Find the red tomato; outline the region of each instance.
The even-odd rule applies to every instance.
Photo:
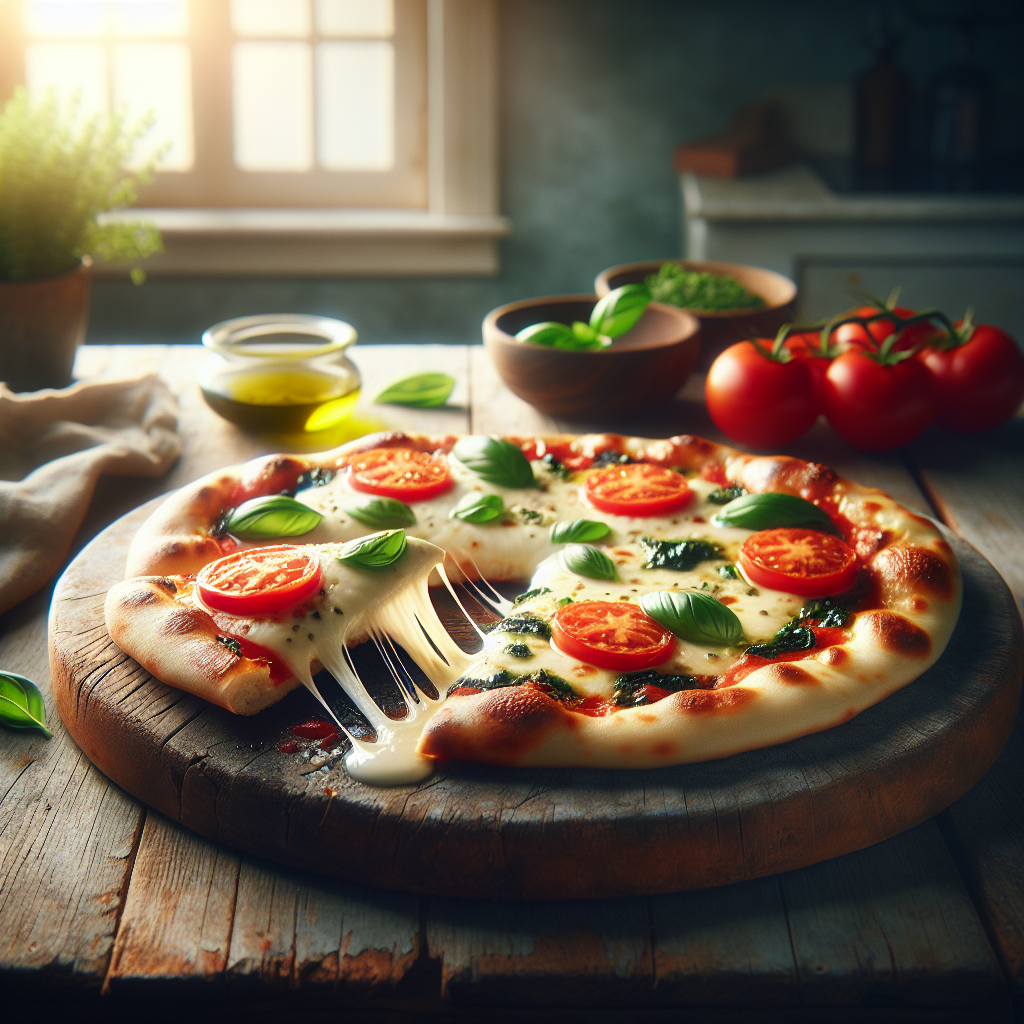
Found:
[[[707,406],[714,423],[732,440],[759,448],[770,448],[790,443],[800,437],[814,422],[820,412],[814,393],[813,374],[806,359],[793,359],[785,363],[775,361],[762,354],[750,341],[744,341],[730,347],[720,354],[709,370],[705,388]]]
[[[293,606],[316,592],[320,588],[321,574],[319,553],[313,548],[288,545],[278,545],[239,551],[208,564],[197,575],[196,584],[203,601],[209,608],[235,615],[266,615]]]
[[[647,615],[639,606],[624,602],[586,601],[566,605],[559,609],[552,623],[553,642],[564,654],[600,668],[616,671],[628,671],[644,669],[663,663],[670,657],[675,645],[675,637]]]
[[[824,400],[824,379],[832,359],[821,355],[819,332],[808,332],[790,336],[782,345],[795,357],[805,361],[812,374],[814,391],[819,409],[823,408]]]
[[[666,468],[645,463],[635,463],[611,467],[593,472],[587,479],[585,488],[588,499],[595,508],[612,514],[637,517],[662,515],[681,509],[691,501],[693,493],[682,475]]]
[[[446,459],[422,452],[405,449],[374,449],[348,458],[346,462],[350,472],[349,483],[356,490],[397,499],[407,503],[432,499],[448,491],[454,484]]]
[[[915,358],[906,359],[894,365],[883,366],[860,351],[851,350],[836,358],[830,366],[825,378],[825,412],[832,427],[847,441],[856,447],[868,451],[881,451],[905,445],[921,434],[935,416],[935,389],[930,375],[924,364]]]
[[[867,326],[853,323],[840,325],[832,334],[830,339],[832,343],[845,348],[849,347],[876,350],[881,342],[894,333],[896,327],[891,320],[880,319]],[[883,312],[874,306],[865,306],[852,311],[858,316],[869,317]],[[914,311],[904,307],[894,307],[893,312],[904,318],[914,316]]]
[[[946,429],[960,433],[976,433],[994,428],[1009,419],[1024,401],[1024,355],[1011,337],[1000,329],[986,325],[978,325],[966,344],[946,351],[927,350],[920,357],[932,375],[938,395],[937,423]]]
[[[798,528],[779,528],[757,532],[748,538],[740,548],[739,565],[752,583],[769,588],[808,597],[821,597],[841,592],[854,583],[858,569],[856,553],[848,544],[833,535],[814,530]]]

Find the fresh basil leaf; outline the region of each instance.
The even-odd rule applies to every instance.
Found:
[[[603,552],[589,544],[573,543],[566,546],[560,553],[560,560],[563,568],[572,573],[589,578],[613,581],[618,579],[617,569],[613,561]]]
[[[397,499],[386,497],[379,497],[371,500],[360,506],[345,510],[350,517],[365,525],[379,529],[397,528],[414,525],[416,521],[415,513],[409,505]]]
[[[529,325],[518,332],[514,337],[517,342],[528,343],[548,347],[562,348],[575,347],[575,339],[572,329],[566,324],[548,321]]]
[[[537,484],[530,464],[521,450],[514,444],[506,440],[485,435],[475,435],[461,439],[455,445],[451,451],[455,458],[485,481],[502,487],[522,489],[533,487]]]
[[[500,495],[478,492],[469,492],[463,496],[449,514],[449,518],[459,519],[471,523],[479,524],[493,521],[502,515],[504,508],[504,503]]]
[[[564,543],[575,542],[586,543],[600,540],[610,535],[611,529],[606,523],[580,518],[571,521],[555,523],[551,528],[550,538],[553,543]]]
[[[45,724],[45,704],[41,693],[36,685],[26,677],[12,672],[0,672],[0,723],[11,728],[21,729],[36,728],[43,732],[48,739],[52,736]]]
[[[255,498],[244,502],[231,512],[226,521],[225,527],[228,533],[240,539],[260,539],[301,536],[313,530],[323,517],[320,513],[291,497],[278,494]]]
[[[574,321],[571,326],[572,332],[576,340],[585,346],[589,346],[598,341],[600,336],[596,330],[588,324],[580,321]]]
[[[701,540],[663,540],[647,537],[643,537],[640,543],[646,557],[645,568],[665,568],[677,571],[688,571],[704,561],[723,557],[722,549],[716,544]]]
[[[520,641],[508,643],[502,650],[503,654],[522,659],[526,659],[534,657],[534,653],[528,644]]]
[[[631,329],[644,313],[651,299],[650,292],[644,284],[628,284],[614,290],[600,300],[594,308],[590,321],[590,326],[597,334],[612,338],[618,337]]]
[[[746,528],[757,531],[785,527],[806,528],[839,535],[839,531],[827,513],[821,508],[798,496],[782,493],[760,493],[744,495],[729,502],[711,519],[712,523],[717,526]]]
[[[843,627],[850,618],[850,612],[840,605],[831,597],[812,599],[802,606],[794,621],[801,625],[806,625],[811,622],[821,627]]]
[[[752,645],[746,649],[745,653],[767,658],[775,658],[785,653],[789,653],[812,649],[815,645],[815,637],[813,632],[810,628],[789,623],[778,631],[770,642]]]
[[[679,638],[696,643],[718,646],[734,646],[743,639],[743,630],[739,619],[730,609],[707,594],[697,591],[661,591],[642,595],[639,602],[643,611]]]
[[[349,542],[342,548],[337,557],[338,561],[353,567],[367,569],[382,569],[390,566],[399,560],[407,549],[407,541],[405,531],[400,528],[375,534]]]
[[[446,374],[434,372],[414,375],[391,384],[375,398],[375,404],[388,404],[419,408],[433,408],[443,405],[448,399],[456,383],[453,377]]]

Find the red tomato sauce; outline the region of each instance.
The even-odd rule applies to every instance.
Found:
[[[243,656],[254,661],[260,661],[268,663],[272,682],[277,685],[292,678],[293,674],[290,668],[272,651],[246,638],[235,634],[223,628],[218,616],[214,616],[214,621],[222,635],[238,643]]]
[[[339,731],[336,725],[326,720],[318,718],[313,718],[293,726],[293,733],[303,738],[310,739],[328,740],[337,735]]]
[[[715,688],[729,687],[740,682],[756,670],[768,664],[805,660],[812,657],[821,650],[844,643],[849,637],[849,631],[844,628],[830,627],[811,627],[815,637],[815,646],[806,650],[785,653],[773,658],[766,658],[758,655],[744,654],[723,674]]]

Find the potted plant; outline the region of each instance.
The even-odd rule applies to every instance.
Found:
[[[64,386],[70,383],[75,350],[85,337],[91,285],[91,255],[107,260],[137,261],[162,249],[156,228],[141,222],[102,222],[101,213],[136,201],[135,185],[149,179],[156,157],[138,171],[128,168],[137,139],[150,127],[147,120],[127,129],[122,117],[79,119],[77,100],[63,107],[54,94],[35,106],[23,88],[18,90],[0,113],[0,379],[15,391]],[[131,273],[137,284],[143,277],[137,266]]]

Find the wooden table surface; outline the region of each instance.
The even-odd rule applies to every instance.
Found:
[[[939,816],[872,848],[794,872],[699,892],[607,901],[523,903],[420,897],[338,882],[277,867],[198,836],[156,814],[114,786],[89,763],[64,730],[49,701],[45,622],[52,586],[0,617],[0,667],[37,679],[47,699],[53,740],[29,732],[0,731],[0,998],[13,1019],[180,1020],[190,1004],[214,1005],[223,1020],[287,1019],[309,1011],[343,1012],[351,1020],[725,1021],[758,1020],[954,1021],[1024,1019],[1024,747],[1020,717],[1006,750],[981,782]],[[1024,420],[975,440],[931,432],[907,451],[868,457],[844,445],[822,423],[790,449],[941,518],[994,564],[1024,608]],[[613,429],[653,437],[689,431],[720,439],[701,404],[700,380],[691,379],[679,400],[648,416],[610,424],[555,423],[515,398],[501,385],[481,347],[389,346],[354,350],[370,397],[395,378],[426,369],[449,371],[459,382],[448,407],[423,412],[361,403],[356,415],[381,424],[428,431],[493,432]],[[194,381],[204,354],[196,346],[99,346],[81,349],[75,371],[80,378],[157,369],[180,397],[184,453],[164,481],[102,480],[75,549],[123,512],[220,466],[277,449],[272,443],[242,434],[207,411]]]

